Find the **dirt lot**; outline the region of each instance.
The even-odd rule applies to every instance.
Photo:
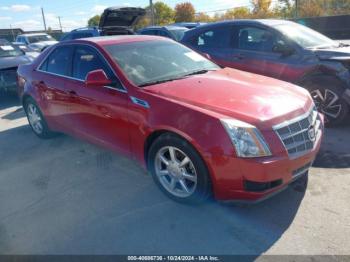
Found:
[[[21,108],[14,99],[0,102],[0,254],[202,254],[350,254],[350,125],[340,128],[327,130],[320,154],[311,170],[308,189],[304,194],[297,186],[291,187],[273,198],[257,205],[247,207],[227,206],[212,202],[198,207],[180,205],[163,196],[143,169],[130,160],[87,143],[64,135],[51,140],[40,140],[31,132]]]

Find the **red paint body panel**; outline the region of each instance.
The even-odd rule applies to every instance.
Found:
[[[178,134],[191,143],[205,161],[211,176],[215,198],[222,200],[237,199],[256,200],[279,189],[291,181],[292,171],[313,160],[318,152],[320,140],[311,152],[294,160],[290,160],[284,147],[271,126],[301,115],[308,111],[312,105],[312,99],[305,90],[282,81],[232,69],[223,69],[218,71],[152,86],[143,89],[133,86],[102,46],[113,44],[126,44],[131,41],[169,40],[146,36],[127,36],[122,37],[93,38],[69,42],[88,44],[98,49],[112,67],[127,92],[122,92],[103,87],[86,87],[84,82],[59,76],[55,76],[35,70],[48,51],[44,52],[32,65],[19,68],[18,74],[27,80],[20,93],[31,96],[37,101],[47,120],[50,128],[79,137],[131,156],[145,166],[145,144],[148,137],[155,131],[168,131]],[[261,132],[270,147],[272,153],[271,157],[249,159],[237,158],[232,143],[220,121],[221,118],[235,118],[255,125]],[[244,179],[260,182],[282,179],[283,185],[267,192],[255,193],[244,191],[243,183]],[[131,96],[148,102],[149,108],[133,103]]]

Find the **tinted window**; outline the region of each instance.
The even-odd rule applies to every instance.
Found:
[[[219,28],[214,28],[204,32],[195,38],[194,45],[200,47],[219,48],[224,47],[228,47],[230,44],[230,31],[231,31],[229,27],[221,27]]]
[[[104,70],[106,74],[110,76],[110,71],[103,60],[102,59],[95,50],[89,47],[85,46],[80,46],[75,49],[75,52],[73,60],[73,70],[72,75],[73,77],[78,79],[85,80],[87,74],[91,71],[99,69],[103,69]]]
[[[156,30],[145,30],[141,32],[141,34],[146,35],[157,35],[157,34]]]
[[[282,41],[277,35],[265,29],[254,27],[241,27],[235,33],[236,37],[233,37],[236,39],[235,43],[235,47],[239,49],[257,51],[272,52],[273,47],[277,42]]]
[[[86,38],[94,36],[91,34],[93,33],[87,32],[77,32],[79,33],[75,33],[72,35],[72,39]]]
[[[159,30],[158,33],[159,36],[167,37],[170,38],[170,36],[167,32],[163,30]]]
[[[42,65],[39,69],[45,71],[52,73],[69,76],[70,68],[71,64],[72,48],[68,46],[62,46],[57,48],[53,51]]]

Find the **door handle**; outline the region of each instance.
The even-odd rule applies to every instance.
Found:
[[[68,94],[72,96],[76,96],[77,95],[76,91],[72,90],[67,91]]]

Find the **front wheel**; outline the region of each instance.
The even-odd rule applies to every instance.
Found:
[[[321,77],[307,83],[304,87],[308,89],[312,97],[319,112],[323,113],[325,117],[325,124],[328,126],[335,126],[344,123],[346,118],[348,117],[349,109],[349,104],[343,99],[342,95],[344,91],[339,85],[338,80],[334,80],[328,77]]]
[[[186,141],[172,134],[164,134],[157,139],[152,145],[149,151],[148,158],[148,167],[156,183],[159,187],[167,196],[176,201],[184,203],[193,203],[197,204],[205,202],[209,198],[211,191],[211,185],[208,171],[204,162],[195,149]]]

